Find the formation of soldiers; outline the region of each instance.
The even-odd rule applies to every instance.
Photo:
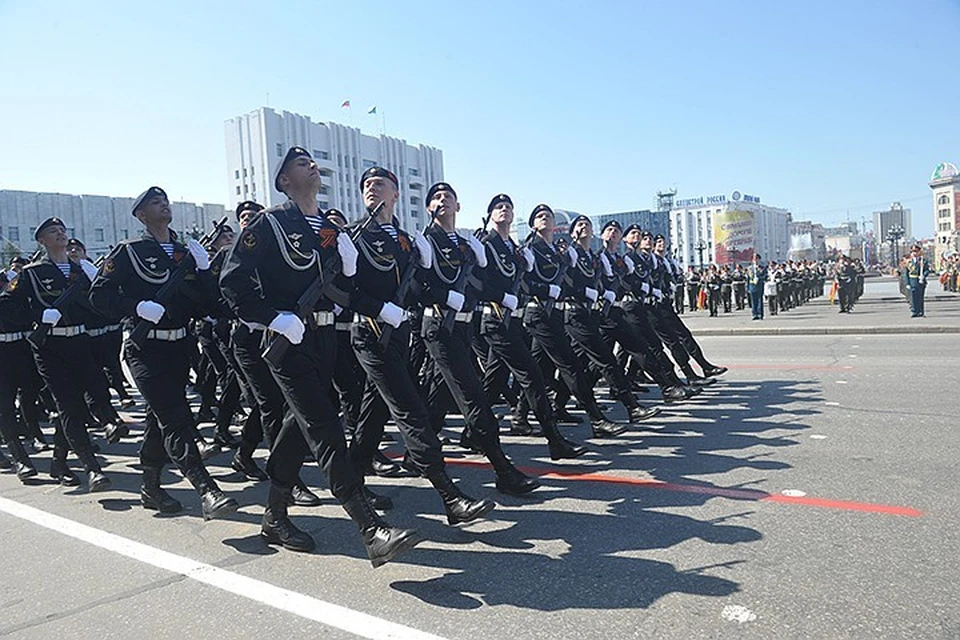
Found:
[[[942,267],[940,271],[940,282],[945,292],[957,293],[960,282],[960,254],[956,253],[947,258],[942,260]]]
[[[204,461],[226,448],[235,449],[230,466],[250,480],[271,483],[260,534],[265,543],[308,552],[316,543],[289,518],[288,506],[316,506],[321,502],[302,479],[302,464],[310,459],[323,470],[329,490],[355,523],[374,567],[390,561],[423,540],[416,530],[393,527],[382,514],[394,504],[368,487],[365,477],[424,477],[436,491],[450,525],[475,521],[496,507],[492,500],[474,497],[449,477],[443,456],[445,417],[453,410],[466,422],[457,444],[488,459],[498,492],[519,497],[537,489],[538,481],[519,471],[507,455],[493,406],[511,404],[510,435],[542,436],[551,460],[578,458],[589,450],[561,433],[559,425],[580,422],[566,408],[572,395],[585,412],[594,438],[612,438],[660,413],[636,400],[644,381],[656,383],[665,403],[684,402],[727,371],[709,361],[673,306],[684,280],[662,237],[612,221],[596,231],[584,215],[573,221],[569,243],[554,239],[554,212],[542,203],[529,214],[530,236],[518,244],[508,234],[515,215],[509,194],[492,198],[481,230],[465,236],[455,231],[460,204],[450,183],[435,183],[425,196],[432,222],[413,236],[400,227],[394,212],[400,193],[397,177],[378,166],[364,171],[359,186],[368,216],[349,225],[339,210],[319,211],[320,170],[307,151],[293,146],[278,167],[273,183],[289,200],[269,209],[249,200],[236,206],[236,232],[223,220],[203,239],[181,238],[173,230],[170,203],[163,189],[152,186],[136,199],[131,212],[145,228],[142,237],[120,243],[98,266],[87,260],[81,242],[67,237],[64,222],[51,217],[35,230],[41,253],[3,274],[0,309],[0,433],[14,462],[3,460],[27,485],[38,472],[24,444],[47,448],[40,424],[44,412],[56,414],[50,475],[66,487],[84,484],[68,464],[71,451],[83,468],[89,492],[108,490],[112,483],[101,467],[89,431],[103,429],[108,447],[132,434],[113,406],[110,388],[130,407],[119,358],[146,404],[139,456],[142,507],[167,514],[181,512],[182,504],[162,488],[162,470],[171,462],[197,491],[204,520],[225,517],[239,508],[208,473]],[[193,369],[202,412],[216,421],[212,442],[200,435],[187,391]],[[612,421],[598,402],[595,389],[600,378],[625,410],[626,421]],[[388,420],[394,421],[406,450],[402,458],[389,458],[379,450]],[[269,450],[265,470],[252,457],[261,443]],[[248,408],[238,440],[229,429]],[[598,230],[603,250],[590,250],[590,240]]]
[[[708,310],[711,317],[718,316],[721,309],[724,314],[753,308],[753,298],[757,296],[761,305],[765,302],[771,315],[797,307],[823,294],[825,281],[829,272],[826,264],[815,261],[788,261],[782,262],[770,261],[765,267],[757,261],[752,265],[710,265],[701,269],[690,266],[683,278],[683,285],[686,291],[686,302],[692,310]],[[681,294],[675,302],[679,313],[683,312],[684,299]],[[764,315],[754,312],[754,319],[760,319]]]

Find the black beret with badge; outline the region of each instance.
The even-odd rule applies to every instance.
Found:
[[[622,225],[615,219],[611,219],[604,224],[601,229],[601,234],[606,231],[606,229],[611,227],[615,228],[623,233]]]
[[[636,231],[642,234],[643,230],[639,224],[634,223],[628,226],[624,231],[624,236],[629,235],[632,231]]]
[[[288,163],[298,158],[304,157],[312,159],[312,155],[303,148],[298,146],[292,146],[287,152],[283,159],[279,164],[276,169],[274,177],[274,187],[278,192],[282,192],[279,183],[279,178]]]
[[[548,205],[542,203],[535,206],[530,215],[528,219],[528,226],[532,227],[535,217],[541,212],[548,212],[552,217],[556,217],[553,211]]]
[[[430,187],[427,193],[425,202],[429,204],[439,192],[450,192],[456,200],[457,194],[451,185],[445,182],[438,182]]]
[[[67,243],[67,247],[78,247],[83,250],[86,250],[85,246],[82,241],[77,238],[70,238]]]
[[[167,196],[166,192],[158,186],[151,186],[137,197],[134,201],[131,212],[134,216],[139,208],[146,203],[146,201],[154,197],[161,196],[166,198]]]
[[[374,166],[365,170],[360,179],[360,188],[362,192],[366,180],[376,177],[384,178],[393,183],[395,187],[399,190],[399,182],[395,174],[389,170],[378,166]]]
[[[254,201],[249,200],[238,203],[235,212],[237,220],[239,221],[241,216],[244,212],[249,211],[256,213],[263,210],[264,206]]]
[[[592,221],[586,215],[580,214],[573,219],[570,223],[569,228],[571,232],[580,222],[586,222],[592,229]]]
[[[488,206],[487,211],[488,215],[498,205],[502,203],[508,203],[513,206],[513,202],[509,195],[501,193],[493,197]]]
[[[39,240],[40,235],[47,229],[55,226],[66,227],[62,220],[56,217],[51,217],[43,221],[37,228],[35,232],[35,239]]]

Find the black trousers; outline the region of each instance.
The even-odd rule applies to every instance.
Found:
[[[362,323],[356,323],[351,330],[351,343],[358,362],[366,376],[361,402],[360,416],[350,450],[351,460],[358,471],[366,469],[371,463],[380,443],[388,416],[392,417],[401,433],[410,459],[422,474],[444,467],[441,445],[436,432],[431,426],[429,415],[418,385],[410,368],[410,323],[405,323],[393,331],[386,347],[379,344],[379,330]]]
[[[351,343],[351,330],[337,329],[337,354],[333,382],[347,431],[353,437],[359,420],[365,382],[365,373],[358,360]]]
[[[247,452],[252,452],[262,439],[266,441],[267,449],[271,448],[282,427],[285,413],[283,395],[262,355],[264,330],[253,330],[242,324],[238,324],[234,329],[231,336],[231,345],[240,373],[245,379],[255,405],[257,421],[249,426],[245,423],[241,439]],[[248,424],[254,416],[253,411],[248,418]]]
[[[733,287],[735,303],[736,310],[743,310],[746,305],[746,288],[745,283],[734,283]]]
[[[121,400],[130,398],[124,385],[124,380],[120,362],[120,355],[122,343],[122,329],[117,329],[99,336],[92,338],[92,347],[95,360],[105,373],[109,387],[115,390]]]
[[[36,403],[41,383],[36,371],[36,367],[30,347],[24,338],[16,341],[0,343],[0,433],[11,452],[22,462],[26,462],[25,454],[19,455],[23,450],[19,443],[18,415],[16,403],[18,394],[23,393],[28,397],[32,411],[36,413]],[[21,407],[21,412],[28,411],[26,407]]]
[[[505,325],[501,318],[494,314],[484,314],[481,319],[480,334],[486,341],[491,353],[484,373],[483,386],[488,399],[500,389],[505,388],[508,377],[511,373],[522,391],[527,406],[532,408],[538,422],[547,429],[554,424],[554,418],[542,370],[532,356],[520,318],[514,317]]]
[[[724,313],[730,313],[732,309],[732,289],[731,285],[721,285],[721,297],[723,308]]]
[[[717,316],[720,297],[719,287],[715,288],[714,286],[708,286],[707,292],[708,300],[708,305],[710,316]]]
[[[652,325],[649,308],[638,301],[624,301],[622,308],[622,320],[630,328],[626,335],[645,345],[644,356],[641,361],[641,365],[661,388],[675,386],[679,381],[676,377],[673,364],[663,351],[663,343]],[[637,349],[618,339],[624,348],[637,358]]]
[[[457,321],[450,333],[441,328],[441,318],[424,316],[422,323],[422,335],[428,353],[434,364],[433,374],[429,380],[428,403],[431,413],[441,412],[441,416],[446,413],[446,407],[438,406],[436,412],[429,398],[442,398],[444,391],[448,392],[464,417],[468,429],[484,451],[499,447],[498,421],[492,411],[485,394],[474,363],[470,338],[471,324]]]
[[[671,318],[678,318],[667,305],[655,304],[648,308],[651,325],[663,345],[669,349],[675,363],[683,368],[689,365],[690,356]]]
[[[285,488],[293,487],[298,481],[305,454],[311,450],[327,479],[330,490],[341,503],[358,490],[363,480],[349,461],[343,429],[338,413],[330,401],[330,390],[336,355],[336,332],[333,325],[307,330],[301,343],[290,347],[277,367],[268,365],[294,420],[285,420],[273,446],[266,470],[273,483]]]
[[[572,339],[575,353],[588,360],[604,378],[611,389],[629,410],[638,405],[622,368],[618,363],[609,344],[601,336],[598,319],[599,314],[581,307],[573,307],[565,310],[564,325],[568,336]]]
[[[698,283],[697,285],[687,285],[686,288],[688,300],[688,305],[691,311],[696,311],[698,307],[698,302],[699,292],[700,288]]]
[[[140,349],[128,342],[124,349],[124,356],[136,384],[155,419],[147,419],[139,458],[144,466],[162,467],[169,458],[182,472],[202,465],[194,437],[195,429],[194,418],[185,394],[190,365],[191,342],[186,339],[172,342],[148,339]]]
[[[592,388],[588,383],[584,370],[564,330],[562,313],[556,310],[547,311],[540,306],[526,309],[524,325],[532,336],[531,352],[534,359],[540,366],[546,380],[552,380],[554,366],[559,371],[562,381],[578,400],[590,419],[594,422],[604,418],[598,405]]]

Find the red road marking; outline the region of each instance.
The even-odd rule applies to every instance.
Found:
[[[710,486],[677,484],[651,479],[634,478],[593,472],[577,472],[531,467],[518,467],[522,472],[539,477],[581,482],[601,482],[611,484],[622,484],[664,490],[717,496],[735,499],[782,503],[833,509],[913,517],[922,517],[922,512],[913,508],[890,505],[809,497],[796,497],[773,494],[758,490],[732,489]],[[446,463],[455,465],[490,468],[490,464],[484,461],[459,458],[445,458]]]
[[[849,371],[855,367],[848,365],[839,366],[835,365],[794,364],[735,364],[733,365],[725,365],[732,370],[735,369],[754,369],[777,370],[789,369],[806,370],[833,371]]]

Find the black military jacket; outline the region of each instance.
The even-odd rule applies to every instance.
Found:
[[[39,324],[44,310],[53,307],[55,301],[72,285],[76,284],[80,289],[67,303],[58,308],[62,316],[57,326],[73,326],[101,321],[85,296],[90,288],[90,282],[79,263],[70,261],[70,275],[65,277],[56,264],[46,256],[25,266],[8,291],[3,294],[12,304],[4,311],[7,318],[5,323],[13,327],[10,331],[32,328],[33,323]]]
[[[155,237],[146,233],[141,238],[124,241],[118,244],[104,262],[90,290],[90,300],[98,311],[112,321],[122,320],[131,329],[140,321],[135,311],[138,303],[145,300],[154,300],[157,293],[179,267],[187,268],[187,275],[175,295],[164,304],[166,312],[155,328],[166,329],[182,328],[191,318],[205,315],[215,300],[215,282],[209,270],[198,272],[194,259],[185,245],[178,240],[175,233],[170,231],[174,247],[173,258],[169,257]]]
[[[648,303],[654,287],[660,288],[653,282],[653,261],[650,254],[639,250],[628,250],[627,254],[633,262],[635,267],[633,274],[628,275],[625,280],[630,292],[639,300]]]
[[[423,233],[433,249],[433,266],[429,269],[418,268],[418,280],[420,284],[420,301],[424,306],[437,305],[444,309],[449,291],[453,289],[463,269],[470,262],[476,261],[468,241],[458,236],[456,244],[449,238],[446,231],[436,224],[432,224]],[[465,302],[461,312],[471,311],[482,294],[485,275],[479,265],[474,265],[465,292]]]
[[[385,302],[393,302],[406,309],[415,302],[417,294],[416,281],[404,301],[395,301],[397,290],[411,260],[416,259],[415,248],[410,236],[402,230],[394,218],[393,225],[398,235],[396,240],[379,225],[375,221],[371,221],[355,240],[359,255],[357,270],[350,299],[351,308],[358,313],[371,317],[376,318]]]
[[[529,295],[534,296],[545,302],[549,297],[549,285],[555,285],[561,287],[561,300],[563,296],[563,275],[564,269],[561,265],[565,260],[569,265],[569,260],[565,253],[561,254],[545,242],[541,237],[534,235],[527,245],[531,250],[534,256],[534,265],[532,271],[523,273],[524,286]]]
[[[629,269],[623,256],[617,253],[611,252],[604,249],[601,253],[606,257],[611,267],[612,275],[608,275],[600,263],[600,280],[604,291],[613,291],[618,301],[622,296],[625,289],[624,279],[628,274]]]
[[[504,240],[497,232],[490,232],[483,239],[488,261],[484,290],[482,296],[484,300],[498,303],[502,302],[505,293],[511,293],[520,296],[515,284],[521,281],[526,269],[526,261],[522,254],[522,248],[514,243],[510,238]]]
[[[267,327],[280,311],[293,312],[300,297],[318,277],[324,278],[326,268],[335,268],[334,285],[327,298],[322,296],[312,311],[332,310],[334,301],[342,307],[350,306],[350,292],[353,287],[353,279],[342,276],[337,244],[338,228],[324,217],[319,232],[314,231],[295,202],[289,200],[283,204],[261,211],[236,238],[225,259],[220,278],[220,287],[227,302],[240,319]],[[251,280],[258,285],[251,286]]]
[[[583,249],[578,243],[570,243],[577,253],[577,259],[576,264],[569,268],[566,273],[569,286],[565,291],[564,300],[582,303],[592,303],[585,293],[587,287],[600,291],[600,275],[602,267],[597,256],[591,251]]]

